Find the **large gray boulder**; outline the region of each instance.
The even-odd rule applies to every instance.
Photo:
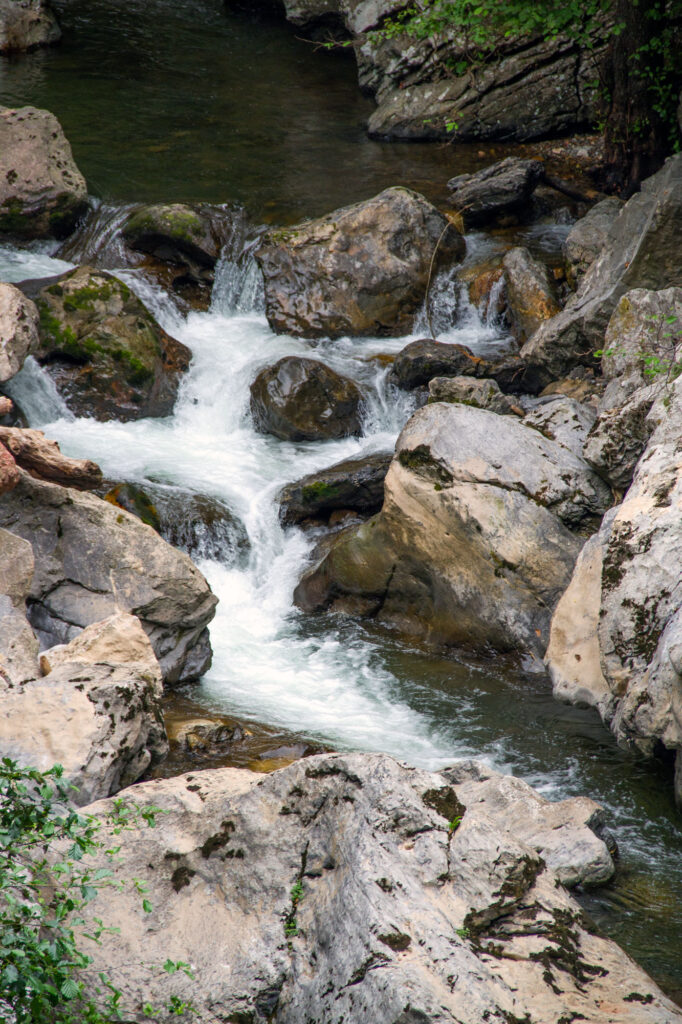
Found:
[[[346,1020],[379,1024],[454,1024],[459,1021],[532,1020],[536,1024],[582,1019],[598,1024],[675,1024],[682,1014],[615,944],[595,933],[549,863],[577,859],[579,875],[610,858],[587,824],[598,808],[588,800],[547,804],[525,787],[469,764],[436,774],[404,766],[381,754],[314,756],[266,776],[229,768],[135,786],[121,797],[141,811],[152,805],[161,810],[153,830],[137,817],[114,863],[114,881],[135,878],[145,883],[151,912],[142,913],[139,894],[128,884],[102,890],[87,911],[118,930],[101,936],[86,977],[87,986],[102,985],[97,974],[104,969],[121,994],[119,1007],[126,1019],[137,1019],[142,1004],[158,1007],[189,1001],[202,1020],[284,1024]],[[191,964],[192,977],[157,969],[169,959]],[[104,818],[114,805],[100,801],[87,811]],[[104,853],[93,867],[106,866]]]
[[[31,107],[16,109],[0,108],[0,232],[27,238],[64,237],[69,234],[87,208],[87,186],[74,161],[70,146],[57,119],[50,112]]]
[[[22,470],[20,482],[0,503],[0,526],[32,543],[36,568],[29,593],[29,618],[44,647],[72,640],[85,627],[123,609],[137,615],[150,639],[167,684],[198,678],[210,665],[211,651],[206,628],[214,613],[216,600],[203,576],[186,555],[170,547],[153,530],[128,513],[92,495],[35,479]]]
[[[0,384],[5,383],[18,373],[28,355],[37,349],[39,343],[38,330],[38,313],[34,303],[25,297],[21,291],[10,284],[0,282]]]
[[[267,320],[274,331],[307,337],[403,334],[411,330],[413,315],[423,302],[431,275],[439,265],[463,258],[465,241],[444,215],[418,194],[406,188],[389,188],[370,200],[338,210],[322,218],[267,233],[255,254],[264,276]]]
[[[636,288],[662,289],[679,284],[682,265],[679,225],[682,218],[682,153],[668,159],[660,171],[642,184],[642,190],[628,201],[614,220],[603,250],[585,275],[579,290],[560,313],[541,326],[524,346],[520,354],[529,364],[534,364],[546,383],[563,375],[574,366],[593,363],[594,352],[604,348],[604,337],[609,320],[620,299],[626,292]]]
[[[256,429],[284,440],[297,441],[310,441],[332,439],[359,434],[361,430],[360,407],[362,393],[353,381],[337,373],[317,360],[291,356],[280,360],[275,364],[260,371],[251,386],[251,412]]]
[[[165,757],[168,747],[161,709],[162,682],[160,669],[147,636],[135,616],[118,612],[107,619],[89,626],[69,644],[45,652],[41,658],[41,674],[3,692],[0,722],[0,755],[43,771],[58,763],[64,768],[64,780],[74,787],[71,800],[79,806],[112,794],[136,781],[145,770]]]
[[[564,242],[562,248],[567,278],[570,284],[574,289],[578,286],[588,269],[600,254],[606,243],[613,223],[623,206],[623,202],[615,197],[610,197],[594,205],[587,213],[574,224]]]
[[[303,577],[294,595],[299,606],[309,611],[328,608],[373,616],[410,634],[425,636],[432,642],[544,653],[551,612],[567,585],[581,544],[573,530],[608,507],[611,492],[571,450],[514,420],[469,406],[435,403],[418,410],[401,433],[386,481],[383,510],[367,523],[342,533],[322,560]]]
[[[45,0],[0,0],[0,53],[4,53],[30,50],[43,45],[47,45],[57,42],[61,36],[61,31],[53,11]]]
[[[34,572],[34,559],[32,546],[28,541],[0,528],[0,692],[10,686],[21,684],[38,674],[38,642],[26,618],[26,600],[29,595]]]

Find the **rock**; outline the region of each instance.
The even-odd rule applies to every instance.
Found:
[[[168,746],[159,701],[162,689],[160,669],[148,639],[134,615],[117,613],[103,622],[91,624],[70,645],[47,652],[41,659],[48,673],[42,678],[34,678],[2,694],[3,714],[0,720],[0,754],[43,771],[57,763],[64,767],[64,781],[75,787],[72,801],[79,806],[112,794],[136,781],[145,770],[165,756]]]
[[[487,379],[475,379],[468,377],[434,377],[429,382],[429,404],[436,402],[452,402],[484,409],[502,415],[509,415],[518,414],[519,410],[512,401],[502,394],[495,380]]]
[[[360,410],[361,394],[355,382],[338,374],[318,361],[301,357],[289,356],[260,371],[251,386],[251,410],[255,428],[264,433],[270,433],[283,440],[296,441],[325,440],[360,434],[361,430]]]
[[[322,218],[267,233],[255,254],[265,280],[266,312],[270,326],[276,333],[289,333],[306,337],[404,334],[412,328],[413,316],[425,299],[428,282],[438,266],[463,258],[465,241],[444,215],[417,193],[405,188],[389,188],[370,200],[341,209]]]
[[[82,628],[109,616],[117,609],[137,614],[151,642],[167,683],[187,681],[200,676],[210,664],[211,655],[206,626],[213,616],[216,600],[203,576],[185,555],[172,548],[131,515],[90,494],[35,479],[22,471],[20,483],[0,504],[0,525],[33,543],[36,567],[29,597],[29,618],[44,647],[74,639]]]
[[[558,397],[534,409],[524,417],[523,424],[537,430],[546,437],[560,444],[580,458],[583,453],[583,447],[586,438],[596,419],[596,413],[594,409],[568,397]]]
[[[183,277],[174,279],[174,287],[178,287],[179,282],[210,286],[214,278],[213,272],[221,251],[221,241],[210,216],[200,207],[194,207],[183,204],[154,204],[134,211],[124,223],[121,232],[126,244],[134,250],[148,254],[179,269]]]
[[[25,602],[29,593],[34,571],[33,550],[29,542],[0,528],[0,693],[10,685],[20,684],[38,674],[38,642],[26,618]]]
[[[467,229],[491,223],[501,215],[518,214],[524,210],[544,172],[544,163],[539,160],[509,157],[476,173],[457,176],[448,182],[452,202]]]
[[[600,201],[588,211],[586,215],[575,223],[565,240],[562,247],[567,279],[573,289],[577,288],[588,269],[600,254],[606,243],[615,219],[623,207],[623,202],[614,196]]]
[[[603,391],[602,381],[592,375],[585,378],[573,378],[569,377],[553,382],[545,387],[541,392],[541,397],[546,397],[550,395],[561,395],[573,399],[581,404],[589,402],[596,407]]]
[[[682,216],[682,153],[668,159],[661,170],[642,184],[642,190],[629,200],[613,222],[606,246],[587,272],[577,293],[560,313],[542,325],[524,346],[520,354],[530,364],[534,364],[545,384],[563,375],[574,366],[592,364],[595,351],[604,348],[604,335],[611,315],[624,293],[635,288],[664,289],[679,283],[680,269],[679,223]]]
[[[4,53],[30,50],[40,46],[55,43],[60,39],[61,33],[57,20],[52,10],[44,0],[0,0],[0,53]]]
[[[0,496],[14,489],[19,481],[19,471],[14,458],[10,452],[0,443]]]
[[[543,389],[545,382],[544,373],[536,366],[527,362],[515,355],[508,355],[495,362],[483,364],[481,368],[482,375],[495,380],[503,393],[511,395],[536,395]]]
[[[428,384],[434,377],[472,375],[480,374],[484,361],[472,353],[466,346],[442,343],[427,339],[412,342],[399,352],[395,359],[388,379],[398,387],[409,390]]]
[[[546,267],[533,258],[529,250],[523,247],[516,247],[506,253],[503,262],[508,314],[511,320],[512,332],[517,341],[522,344],[530,338],[541,324],[557,314],[560,309],[556,296],[554,287]]]
[[[364,516],[372,515],[380,509],[383,502],[383,483],[393,455],[382,453],[354,459],[347,459],[330,467],[311,474],[283,488],[279,495],[281,521],[286,525],[293,525],[309,519],[326,519],[334,510],[352,510]]]
[[[103,421],[114,419],[125,421],[151,416],[166,416],[172,412],[182,374],[187,370],[192,356],[186,346],[172,338],[161,328],[147,309],[125,284],[113,276],[84,266],[68,272],[40,290],[37,302],[40,318],[40,347],[36,357],[46,368],[68,406],[78,416],[88,415]]]
[[[26,238],[64,237],[70,233],[87,208],[87,189],[85,181],[74,162],[70,146],[56,118],[50,112],[31,107],[16,109],[0,108],[0,232]]]
[[[438,403],[419,410],[402,430],[385,484],[383,510],[369,522],[341,533],[319,564],[304,576],[294,595],[297,604],[308,612],[325,608],[370,615],[407,633],[438,643],[543,652],[547,641],[550,613],[568,583],[581,543],[569,528],[607,508],[610,495],[603,483],[569,450],[512,419],[471,407]]]
[[[38,314],[34,303],[29,300],[13,285],[0,282],[0,384],[5,383],[19,372],[27,356],[38,348]]]
[[[117,928],[94,946],[86,980],[88,991],[101,983],[97,974],[104,969],[121,993],[122,1016],[133,1019],[140,1005],[191,1001],[198,1018],[223,1020],[300,1024],[304,1021],[370,1021],[374,1024],[452,1024],[456,1021],[531,1020],[536,1024],[583,1018],[593,1024],[675,1024],[682,1014],[617,946],[588,927],[584,914],[534,848],[508,827],[513,807],[533,808],[537,817],[525,827],[550,836],[552,824],[561,822],[565,843],[579,851],[583,836],[595,842],[575,809],[533,803],[533,796],[491,780],[454,786],[446,776],[398,764],[385,755],[322,755],[298,762],[268,776],[226,768],[136,786],[122,798],[142,811],[151,804],[162,809],[152,830],[137,816],[113,865],[114,880],[141,878],[153,911],[143,914],[135,887],[125,884],[101,890],[86,912]],[[168,959],[191,963],[192,977],[155,968]],[[456,795],[469,786],[485,800],[464,807]],[[113,803],[100,801],[87,810],[105,820]],[[103,853],[94,860],[95,869],[110,865]],[[208,918],[214,942],[205,942]]]
[[[487,263],[471,269],[471,273],[459,275],[459,279],[467,282],[469,300],[477,309],[485,320],[490,315],[502,317],[506,308],[506,297],[504,293],[504,284],[499,285],[503,277],[502,267],[496,261],[494,265]]]
[[[223,751],[234,743],[242,740],[245,734],[239,726],[232,727],[226,724],[209,719],[197,719],[184,723],[170,738],[187,751],[191,753],[213,751]]]
[[[598,418],[585,443],[584,452],[585,458],[605,480],[618,490],[626,489],[655,426],[647,417],[652,405],[679,372],[678,348],[682,340],[682,288],[670,288],[658,292],[641,289],[632,290],[622,297],[611,318],[605,335],[602,373],[607,385],[598,407]]]
[[[13,455],[17,465],[40,478],[84,489],[92,489],[102,482],[102,474],[100,467],[92,461],[71,458],[62,454],[56,441],[45,438],[44,431],[0,426],[0,441]]]

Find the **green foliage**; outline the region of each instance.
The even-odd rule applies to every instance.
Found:
[[[302,880],[299,878],[293,886],[290,892],[291,904],[291,908],[286,917],[284,923],[284,933],[287,938],[295,937],[298,933],[298,926],[296,918],[296,914],[297,906],[303,897],[304,893]]]
[[[102,819],[79,813],[69,805],[69,786],[63,781],[63,769],[58,765],[44,772],[20,767],[8,757],[0,761],[0,1024],[107,1024],[123,1020],[120,990],[102,973],[95,994],[86,990],[80,975],[93,961],[79,946],[83,939],[99,942],[102,935],[116,932],[97,917],[88,932],[83,912],[102,887],[113,885],[113,868],[119,847],[109,846],[111,838],[143,821],[154,828],[158,808],[133,808],[116,799],[109,815]],[[190,1013],[191,1005],[174,997],[164,1011],[168,1016]],[[169,961],[162,967],[168,974],[180,970],[192,976],[187,963]],[[111,867],[95,867],[91,857],[104,854]],[[147,888],[141,880],[133,880],[134,887],[141,893]],[[153,909],[145,898],[142,909],[149,913]]]

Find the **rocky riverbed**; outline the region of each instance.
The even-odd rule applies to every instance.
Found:
[[[244,211],[196,201],[87,207],[85,182],[54,115],[31,107],[0,111],[4,267],[0,289],[0,625],[1,753],[42,768],[62,762],[79,804],[105,815],[107,797],[160,804],[168,814],[159,830],[128,835],[119,871],[145,880],[157,910],[145,917],[123,893],[110,906],[126,940],[108,940],[94,961],[114,971],[131,1019],[142,1019],[144,999],[189,999],[210,1020],[441,1022],[461,1019],[674,1021],[682,1015],[652,980],[596,929],[565,888],[600,912],[599,887],[658,870],[675,889],[676,800],[682,801],[682,718],[676,551],[682,297],[679,256],[682,162],[675,156],[630,200],[576,206],[549,188],[542,148],[446,178],[428,196],[398,183],[313,219],[266,227]],[[196,979],[157,976],[152,965],[168,952],[195,965]],[[667,991],[676,992],[675,949],[645,961]],[[635,821],[629,779],[638,775],[653,798],[651,821]],[[529,734],[541,715],[549,722],[548,744]],[[667,933],[673,945],[681,923],[673,907]],[[144,947],[150,961],[131,972],[129,962]],[[625,772],[624,791],[598,777]],[[500,725],[480,727],[488,704]],[[215,943],[201,924],[215,914]],[[320,753],[331,748],[385,753]]]

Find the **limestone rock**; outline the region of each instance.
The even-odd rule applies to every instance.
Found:
[[[0,426],[0,441],[13,455],[17,465],[38,477],[66,485],[90,490],[102,482],[102,472],[98,465],[91,460],[71,458],[62,454],[56,441],[45,438],[44,431]]]
[[[583,448],[586,438],[596,419],[596,413],[594,409],[568,397],[558,397],[534,409],[524,417],[523,424],[537,430],[546,437],[562,445],[580,458],[583,453]]]
[[[503,395],[496,381],[487,378],[477,379],[464,376],[456,377],[435,377],[430,380],[428,385],[429,391],[428,403],[441,402],[454,402],[489,410],[500,415],[509,415],[518,414],[519,410],[507,396]]]
[[[168,747],[160,706],[161,672],[148,639],[135,616],[118,613],[103,622],[90,625],[70,645],[47,652],[42,658],[47,672],[44,678],[34,678],[2,694],[3,714],[0,719],[0,754],[44,771],[56,763],[63,765],[65,781],[76,787],[72,800],[79,805],[116,793],[119,789],[136,781],[149,766],[165,757]]]
[[[603,483],[571,451],[512,419],[473,407],[436,403],[419,410],[401,433],[386,481],[383,510],[366,524],[343,532],[320,563],[304,576],[295,593],[295,601],[306,611],[331,608],[368,615],[435,642],[543,652],[546,644],[550,613],[568,583],[581,543],[565,524],[574,527],[607,507],[610,495]]]
[[[623,206],[623,202],[614,196],[600,201],[588,211],[586,215],[577,221],[566,238],[562,246],[567,278],[571,287],[576,288],[589,268],[599,255],[606,244],[613,223]]]
[[[392,383],[401,388],[409,390],[427,384],[435,377],[469,375],[475,375],[482,372],[483,360],[475,356],[466,346],[442,343],[427,339],[413,341],[399,352],[394,361],[389,378]]]
[[[4,53],[30,50],[43,45],[47,45],[57,42],[61,36],[61,31],[53,11],[44,0],[0,0],[0,53]]]
[[[518,343],[522,344],[530,338],[541,324],[557,314],[560,309],[547,268],[533,257],[527,248],[517,246],[506,253],[503,262],[508,314],[511,320],[512,332]]]
[[[0,282],[0,384],[7,382],[20,370],[27,356],[37,349],[39,343],[38,332],[38,314],[34,303],[29,300],[13,285]]]
[[[0,443],[0,496],[7,493],[13,489],[19,481],[19,471],[13,455]]]
[[[40,316],[40,347],[37,357],[44,365],[70,409],[78,415],[89,415],[104,421],[115,419],[126,421],[149,416],[166,416],[172,412],[181,378],[189,365],[192,355],[187,347],[169,336],[127,286],[112,275],[83,266],[67,273],[42,289],[37,299]]]
[[[82,628],[111,615],[117,608],[136,614],[149,637],[167,683],[190,680],[202,674],[210,664],[211,653],[206,627],[213,616],[216,600],[203,576],[184,554],[173,549],[152,530],[127,513],[90,494],[34,479],[22,471],[20,483],[0,504],[0,525],[33,543],[36,567],[30,593],[30,620],[44,647],[74,639]]]
[[[0,691],[11,685],[18,684],[38,674],[38,642],[26,618],[25,600],[29,594],[34,571],[34,560],[32,547],[28,541],[0,528]]]
[[[545,384],[563,375],[574,366],[591,364],[595,351],[604,349],[604,337],[609,320],[621,297],[633,288],[662,289],[679,284],[681,264],[679,237],[679,224],[682,217],[682,153],[668,159],[661,170],[642,184],[642,190],[629,200],[614,220],[604,249],[585,275],[579,290],[560,313],[541,326],[524,346],[520,354],[527,362],[535,365]]]
[[[543,847],[543,833],[579,850],[589,810],[544,804],[509,780],[452,783],[447,776],[402,766],[384,755],[317,755],[266,776],[226,768],[137,786],[122,797],[142,810],[151,804],[163,809],[153,830],[140,821],[130,830],[114,868],[116,878],[140,878],[147,884],[152,913],[141,913],[139,896],[130,885],[103,891],[88,909],[93,916],[103,916],[120,931],[94,947],[88,983],[98,984],[97,972],[105,968],[120,990],[122,1015],[133,1019],[143,1003],[166,1006],[172,998],[190,1000],[201,1019],[249,1020],[256,1024],[339,1020],[382,1024],[453,1024],[457,1021],[526,1020],[546,1024],[573,1017],[595,1024],[675,1024],[682,1014],[615,944],[587,929],[584,916],[548,865],[557,849]],[[192,963],[194,978],[147,969],[168,959]],[[541,854],[511,825],[517,809],[530,809],[534,817],[522,826],[542,850]],[[101,801],[87,811],[105,817],[112,805]],[[473,797],[465,808],[457,796],[466,791]],[[210,920],[212,941],[206,942],[206,920]],[[634,991],[642,1001],[626,999]]]
[[[480,226],[494,221],[498,216],[522,212],[530,199],[544,172],[544,166],[541,160],[508,157],[476,173],[459,175],[448,182],[452,202],[467,228]]]
[[[462,259],[465,247],[461,235],[438,210],[417,193],[405,188],[389,188],[370,200],[338,210],[322,218],[266,234],[255,254],[265,279],[266,312],[270,326],[276,333],[289,333],[305,337],[375,335],[397,335],[411,330],[413,315],[424,301],[432,267]]]
[[[324,440],[359,434],[361,430],[360,413],[361,394],[355,382],[338,374],[317,360],[290,356],[260,371],[251,386],[251,410],[255,428],[263,433],[270,433],[283,440],[300,441]]]
[[[70,146],[56,118],[50,112],[31,107],[16,109],[0,108],[0,232],[27,238],[66,237],[87,208],[87,190],[85,181],[74,162]]]
[[[281,521],[287,526],[312,518],[327,518],[336,510],[352,510],[364,516],[372,515],[380,509],[383,502],[383,484],[392,456],[384,453],[353,459],[347,459],[328,468],[309,475],[283,488],[279,496]]]

